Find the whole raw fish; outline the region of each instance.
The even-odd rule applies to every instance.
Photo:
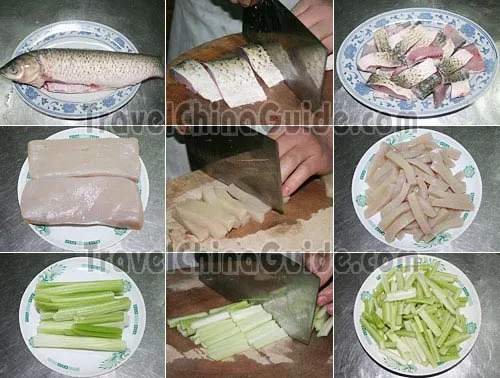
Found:
[[[94,50],[64,49],[41,49],[25,53],[13,59],[0,69],[0,75],[18,83],[31,85],[40,88],[44,88],[51,92],[72,93],[83,93],[114,89],[134,85],[150,78],[164,78],[164,70],[160,57],[146,55]]]

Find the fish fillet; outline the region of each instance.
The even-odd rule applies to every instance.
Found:
[[[21,211],[23,219],[32,224],[49,225],[104,225],[138,230],[142,228],[144,217],[142,204],[138,189],[135,183],[130,180],[119,177],[91,177],[87,178],[58,178],[31,180],[27,183],[21,197]]]
[[[188,59],[170,69],[176,81],[186,86],[191,91],[212,102],[222,100],[222,97],[216,84],[210,75],[202,64],[192,59]]]
[[[268,87],[272,87],[285,80],[278,68],[274,65],[264,47],[256,44],[249,44],[238,48],[249,62],[255,72],[265,83]]]
[[[267,96],[257,80],[249,63],[241,57],[234,57],[203,63],[216,83],[225,101],[231,108],[266,100]]]
[[[38,140],[30,141],[28,145],[28,151],[29,169],[31,178],[36,179],[67,177],[112,176],[122,177],[137,181],[140,175],[141,167],[139,156],[139,146],[136,138],[104,138],[102,139],[73,139],[51,140]]]
[[[0,69],[0,74],[13,81],[63,93],[82,93],[114,89],[135,85],[150,78],[164,78],[164,71],[161,58],[147,55],[95,50],[67,49],[41,49],[28,52],[15,58]]]

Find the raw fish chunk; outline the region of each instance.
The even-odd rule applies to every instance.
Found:
[[[44,225],[104,225],[138,230],[142,228],[144,217],[142,203],[137,186],[133,181],[119,177],[90,177],[88,178],[58,178],[31,180],[27,183],[21,197],[21,210],[22,216],[28,223]]]
[[[202,64],[192,59],[188,59],[173,67],[171,71],[176,81],[186,86],[190,90],[195,93],[197,93],[202,97],[212,102],[222,100],[222,97],[217,86],[210,75]]]
[[[284,80],[284,79],[279,69],[274,65],[264,47],[256,44],[250,44],[240,47],[242,52],[256,73],[265,83],[268,87],[272,87],[278,84]]]

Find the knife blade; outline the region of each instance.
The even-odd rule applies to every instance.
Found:
[[[254,254],[239,254],[227,253],[223,254],[199,254],[200,272],[199,280],[233,302],[247,300],[257,304],[261,304],[266,311],[270,313],[279,325],[286,331],[289,336],[306,344],[310,341],[313,319],[320,280],[301,265],[283,255],[270,253]],[[300,257],[300,253],[295,255]]]
[[[243,35],[247,41],[262,45],[268,53],[272,61],[283,74],[286,83],[298,98],[309,103],[313,112],[321,107],[325,71],[328,51],[318,38],[311,33],[293,13],[277,0],[260,0],[256,5],[243,9]]]
[[[186,147],[192,170],[201,169],[211,176],[228,185],[232,183],[248,193],[256,197],[277,211],[283,214],[283,201],[281,176],[278,147],[276,141],[246,126],[191,126],[190,133],[185,136]]]

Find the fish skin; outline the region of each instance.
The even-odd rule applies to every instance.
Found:
[[[68,91],[77,88],[82,93],[99,90],[107,90],[120,88],[138,84],[150,78],[164,78],[164,71],[161,58],[148,55],[95,50],[65,49],[42,49],[31,51],[15,58],[0,69],[0,74],[13,81],[34,86],[39,88],[46,87],[49,91],[51,87],[46,83],[58,83],[57,88],[64,90],[64,84],[68,84]],[[16,73],[12,72],[15,67]]]
[[[370,54],[366,55],[360,58],[358,62],[358,67],[363,71],[367,71],[371,68],[383,67],[390,68],[394,68],[403,65],[403,63],[395,54],[388,52],[377,52]]]
[[[443,76],[443,83],[445,84],[449,84],[462,81],[467,80],[470,78],[470,74],[469,70],[464,67],[464,68],[458,70],[448,76]]]
[[[256,73],[264,82],[268,87],[272,87],[284,81],[284,78],[280,70],[275,66],[265,48],[260,45],[251,43],[237,48],[248,61]]]
[[[219,101],[223,99],[216,84],[208,72],[202,64],[192,59],[188,59],[171,68],[171,71],[176,81],[186,86],[191,91],[212,102]]]
[[[374,36],[375,46],[377,47],[377,51],[382,52],[389,52],[392,50],[389,44],[388,37],[388,33],[386,29],[385,28],[381,28],[376,31],[375,30]]]
[[[473,55],[468,50],[461,49],[448,58],[444,58],[441,62],[439,66],[439,70],[444,77],[450,76],[450,75],[464,66],[472,59]]]
[[[391,79],[396,84],[404,88],[410,89],[423,81],[438,71],[434,64],[431,58],[425,60],[421,63],[400,73]]]
[[[384,76],[376,74],[372,74],[368,80],[366,84],[371,87],[378,91],[388,93],[392,96],[400,99],[409,100],[413,98],[413,94],[411,90],[401,87],[397,85],[392,81],[388,78]]]
[[[412,87],[413,92],[420,100],[424,100],[427,97],[432,93],[433,93],[435,86],[440,82],[440,78],[438,74],[435,73],[423,81],[421,82],[413,88]]]
[[[394,53],[398,55],[404,55],[412,47],[422,38],[424,33],[424,28],[419,21],[412,26],[410,31],[403,37],[401,41],[398,42],[394,48]]]

